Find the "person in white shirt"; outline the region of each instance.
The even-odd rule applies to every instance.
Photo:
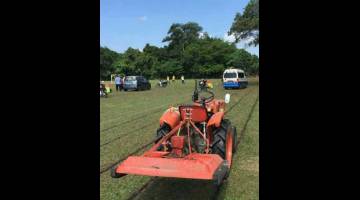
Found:
[[[116,91],[120,91],[119,90],[121,91],[121,83],[122,81],[119,75],[116,75],[115,82],[116,87]]]

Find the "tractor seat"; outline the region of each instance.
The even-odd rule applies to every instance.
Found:
[[[186,117],[186,110],[189,109],[190,109],[191,116],[190,116],[192,121],[196,123],[201,122],[207,121],[208,117],[206,109],[202,106],[194,105],[183,105],[179,106],[179,113],[180,111],[181,120],[184,120]]]

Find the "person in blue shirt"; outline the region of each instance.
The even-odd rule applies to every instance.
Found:
[[[115,79],[116,91],[120,91],[119,90],[121,91],[121,85],[122,81],[119,75],[116,75]]]

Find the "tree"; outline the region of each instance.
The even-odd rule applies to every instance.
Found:
[[[219,77],[224,69],[226,64],[229,60],[232,53],[236,51],[236,48],[234,44],[229,44],[220,39],[216,38],[205,38],[192,43],[185,49],[182,61],[183,63],[184,69],[188,76],[193,77]]]
[[[115,70],[116,69],[114,65],[115,60],[118,58],[119,54],[114,51],[113,51],[106,47],[100,47],[100,79],[108,79],[110,76]]]
[[[252,55],[252,64],[248,72],[249,74],[254,75],[259,73],[259,60],[258,56],[254,55]]]
[[[230,59],[227,64],[229,66],[242,69],[246,71],[248,71],[251,65],[252,65],[253,59],[252,55],[243,49],[239,49],[230,55]]]
[[[134,63],[135,68],[135,72],[140,75],[142,75],[148,78],[152,78],[153,74],[154,76],[153,72],[154,64],[158,62],[157,61],[156,58],[148,54],[144,53],[142,53],[137,57],[135,62]]]
[[[155,66],[155,72],[156,72],[158,76],[156,77],[162,77],[171,76],[173,75],[178,76],[184,73],[183,68],[180,62],[176,60],[169,60],[157,66]]]
[[[206,32],[201,32],[202,28],[196,23],[191,22],[184,24],[175,23],[171,25],[168,34],[163,40],[170,43],[168,45],[160,48],[149,44],[145,45],[142,51],[130,47],[123,53],[117,53],[105,47],[101,47],[100,52],[100,78],[103,79],[109,78],[112,73],[131,75],[142,75],[148,78],[163,78],[174,75],[177,76],[184,75],[189,78],[219,78],[226,67],[235,67],[243,69],[248,73],[253,74],[258,73],[258,57],[249,53],[242,49],[237,49],[235,44],[228,43],[219,38],[210,37]]]
[[[248,52],[243,49],[239,49],[230,55],[230,59],[227,64],[229,67],[233,67],[242,69],[246,72],[253,75],[258,73],[259,60],[257,56],[256,55],[252,55]]]
[[[168,51],[169,49],[170,53],[176,56],[181,55],[181,54],[188,45],[195,41],[199,39],[200,35],[201,30],[202,32],[202,27],[197,24],[197,23],[193,22],[189,22],[185,24],[176,23],[172,24],[168,32],[168,35],[164,38],[162,42],[169,42]]]
[[[253,38],[249,43],[249,45],[252,45],[257,46],[259,42],[259,0],[250,0],[250,1],[245,8],[243,14],[237,13],[235,17],[234,21],[228,33],[228,35],[232,35],[232,33],[235,37],[235,42],[239,42],[241,40],[249,39]]]

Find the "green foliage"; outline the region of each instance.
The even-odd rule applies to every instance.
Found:
[[[201,39],[191,44],[185,49],[183,59],[183,63],[185,71],[189,73],[185,74],[189,77],[220,77],[225,68],[226,64],[229,59],[230,54],[236,51],[236,47],[227,43],[220,39],[212,38],[204,38],[206,39]]]
[[[149,79],[159,78],[163,78],[174,75],[177,77],[183,75],[187,78],[220,78],[224,70],[229,67],[235,67],[243,69],[250,74],[256,74],[258,71],[258,57],[249,53],[242,49],[237,49],[235,44],[230,44],[218,38],[212,38],[205,32],[200,34],[203,28],[193,21],[185,24],[176,23],[172,25],[163,41],[168,43],[168,45],[160,48],[149,44],[146,44],[142,51],[130,47],[123,53],[117,53],[104,47],[100,48],[100,78],[109,80],[110,74],[115,73],[129,75],[142,75]]]
[[[119,54],[114,51],[111,50],[106,47],[100,47],[100,78],[101,80],[106,79],[111,76],[110,75],[110,74],[115,72],[116,68],[115,68],[114,64],[119,58]]]
[[[250,38],[254,38],[250,41],[249,45],[252,45],[257,46],[259,42],[259,0],[251,0],[245,8],[243,14],[237,13],[236,15],[233,23],[228,34],[231,35],[232,33],[235,37],[237,43],[241,40],[249,39]]]
[[[163,40],[163,42],[169,42],[169,48],[171,49],[175,49],[180,55],[180,52],[184,50],[186,46],[199,39],[200,32],[202,31],[202,27],[197,24],[197,23],[193,22],[189,22],[185,24],[176,23],[171,25],[170,30],[169,28],[168,34]]]
[[[256,55],[255,57],[243,49],[239,49],[230,55],[230,58],[227,64],[230,66],[234,66],[233,67],[242,69],[247,72],[247,73],[252,74],[256,73],[256,70],[252,68],[256,67],[256,62],[258,65],[258,60]]]

